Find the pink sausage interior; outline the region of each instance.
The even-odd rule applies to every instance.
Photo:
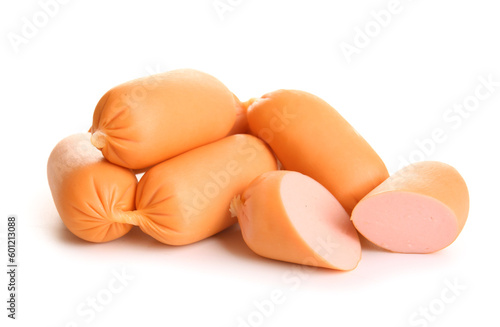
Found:
[[[362,200],[354,210],[352,218],[354,224],[359,232],[376,245],[395,252],[410,253],[429,253],[437,251],[451,244],[458,235],[458,223],[452,211],[445,205],[433,198],[421,194],[406,192],[387,192]]]
[[[304,175],[297,173],[288,173],[281,179],[280,192],[283,205],[290,220],[295,229],[302,238],[318,255],[337,268],[347,270],[355,268],[361,256],[361,250],[358,235],[347,213],[341,205],[329,191],[316,181]],[[314,262],[314,257],[306,259]]]

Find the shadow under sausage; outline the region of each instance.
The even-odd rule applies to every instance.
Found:
[[[246,244],[243,239],[239,225],[235,224],[227,229],[211,237],[218,242],[228,253],[238,257],[247,259],[255,261],[265,261],[268,260],[254,253]]]
[[[60,224],[58,227],[54,228],[54,233],[59,240],[67,245],[76,246],[84,246],[88,247],[97,246],[104,246],[107,248],[116,246],[126,248],[129,246],[137,247],[158,248],[163,248],[170,247],[159,242],[150,236],[141,231],[140,228],[134,226],[128,233],[117,239],[105,242],[92,242],[81,239],[71,232],[64,224]]]
[[[221,232],[205,240],[188,245],[180,246],[173,246],[161,243],[135,226],[125,235],[117,239],[103,243],[97,243],[89,242],[79,238],[67,229],[63,223],[54,228],[54,233],[59,240],[68,245],[78,247],[102,247],[108,250],[114,249],[120,252],[130,252],[131,248],[135,250],[140,248],[167,253],[189,251],[191,256],[198,251],[205,257],[207,256],[206,251],[217,251],[221,249],[230,255],[260,265],[264,265],[270,268],[276,268],[285,271],[297,272],[298,274],[305,273],[318,276],[325,275],[323,276],[342,274],[347,273],[343,271],[303,265],[266,258],[254,253],[245,243],[241,233],[240,226],[236,224]],[[363,251],[383,253],[387,251],[375,245],[360,235],[360,239]],[[222,259],[217,254],[210,259]],[[210,244],[217,244],[217,249],[212,247]]]

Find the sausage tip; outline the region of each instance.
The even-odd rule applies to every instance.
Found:
[[[113,217],[113,222],[128,224],[136,226],[140,225],[139,224],[139,222],[142,217],[140,213],[138,213],[136,209],[132,211],[124,211],[116,213]]]
[[[241,200],[240,195],[236,195],[231,201],[229,210],[232,218],[237,217],[239,216],[237,215],[241,212],[242,206],[243,205]]]
[[[98,149],[102,149],[104,146],[106,142],[106,134],[105,134],[99,130],[96,130],[93,134],[92,132],[91,141],[92,145],[93,145]]]

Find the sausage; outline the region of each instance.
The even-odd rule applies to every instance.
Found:
[[[235,123],[237,106],[234,95],[218,80],[212,76],[202,72],[190,69],[179,69],[134,80],[117,86],[108,91],[99,101],[94,111],[92,129],[92,142],[110,162],[132,169],[143,169],[199,146],[213,142],[226,136]]]
[[[238,194],[255,178],[264,172],[277,169],[275,157],[264,142],[250,135],[233,135],[212,143],[189,151],[152,167],[143,176],[139,182],[136,197],[136,210],[127,214],[126,221],[138,226],[146,233],[163,243],[173,245],[183,245],[193,243],[215,234],[236,223],[236,218],[230,216],[229,207],[232,198]]]
[[[327,103],[321,99],[309,93],[295,90],[279,90],[264,95],[249,106],[247,115],[251,133],[267,142],[272,148],[285,170],[297,171],[309,176],[327,188],[343,206],[349,214],[359,200],[388,177],[388,172],[382,160],[372,148],[340,114]]]
[[[134,210],[134,203],[137,181],[135,175],[131,170],[109,163],[102,155],[90,142],[90,133],[73,134],[65,138],[58,143],[50,154],[47,165],[47,175],[49,185],[56,208],[63,222],[70,231],[77,236],[87,241],[94,242],[104,242],[113,240],[125,234],[131,229],[132,225],[116,222],[123,213]]]
[[[466,222],[469,210],[469,195],[466,183],[456,169],[444,163],[433,161],[424,161],[407,166],[394,174],[364,197],[353,210],[351,219],[358,231],[373,243],[392,252],[407,253],[429,253],[438,251],[448,246],[458,237]]]
[[[327,189],[311,178],[298,172],[281,170],[264,173],[253,181],[243,193],[232,201],[231,208],[233,214],[237,216],[245,243],[256,253],[267,258],[301,264],[341,270],[353,270],[361,259],[361,247],[357,232],[350,221],[349,216],[343,207]]]

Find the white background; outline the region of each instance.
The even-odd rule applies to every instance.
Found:
[[[0,279],[1,325],[16,326],[246,326],[300,326],[498,326],[499,289],[499,157],[500,85],[493,86],[489,94],[481,86],[480,78],[500,82],[499,6],[494,0],[455,1],[401,0],[395,14],[380,27],[371,13],[390,8],[390,1],[305,1],[221,0],[231,8],[220,16],[211,1],[68,1],[46,15],[38,1],[2,1],[0,8],[0,48],[1,167],[0,198],[1,233],[0,262],[6,262],[6,219],[10,213],[18,215],[18,321],[6,319],[7,274]],[[134,78],[181,67],[200,69],[217,77],[243,100],[281,88],[301,89],[316,94],[330,103],[363,135],[382,157],[392,174],[407,160],[440,160],[456,167],[468,183],[471,200],[470,218],[458,240],[443,251],[428,255],[406,255],[384,252],[364,243],[363,257],[357,269],[346,273],[324,270],[304,270],[294,265],[260,258],[247,248],[237,227],[191,246],[175,247],[164,246],[136,229],[121,239],[105,244],[92,244],[79,240],[65,229],[52,201],[46,178],[46,164],[49,153],[59,140],[73,133],[88,131],[96,102],[111,87]],[[472,110],[462,117],[450,110],[466,101]],[[445,133],[445,139],[431,145],[429,139],[436,128]],[[357,42],[357,51],[347,58],[340,47]],[[115,284],[114,275],[125,273],[132,280]],[[96,296],[99,310],[92,311],[86,302]],[[282,294],[280,303],[268,305],[274,294]],[[479,86],[483,100],[474,102],[475,91]],[[371,27],[368,41],[358,32]],[[39,26],[35,31],[25,26],[34,20]],[[417,142],[426,143],[426,154],[419,149]],[[113,294],[108,290],[109,284],[121,288]],[[430,307],[428,318],[416,315]],[[449,289],[449,283],[459,285],[455,292]],[[259,313],[259,302],[267,312]]]

